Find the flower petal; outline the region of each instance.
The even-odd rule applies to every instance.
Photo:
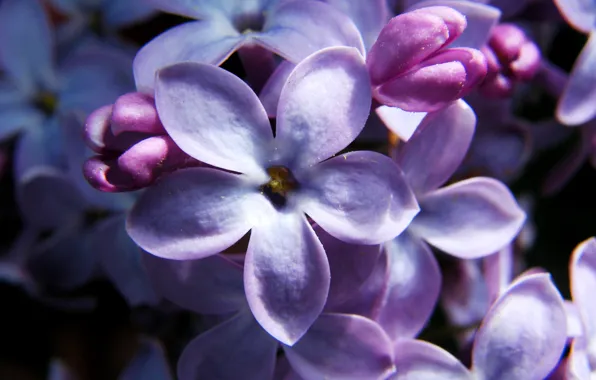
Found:
[[[37,90],[55,90],[56,80],[54,69],[53,42],[53,34],[40,0],[2,0],[0,7],[0,58],[1,66],[24,92],[32,94]]]
[[[170,301],[186,309],[192,310],[201,314],[216,314],[220,315],[237,311],[246,306],[246,302],[243,288],[242,267],[220,255],[215,255],[199,260],[183,260],[185,261],[163,259],[149,254],[143,254],[142,259],[151,281],[156,291]]]
[[[543,380],[557,364],[565,346],[566,338],[566,316],[562,297],[553,284],[548,274],[535,274],[526,276],[520,280],[516,281],[490,309],[476,335],[473,350],[473,371],[482,378],[497,379],[516,379]]]
[[[416,131],[408,142],[398,149],[396,161],[402,170],[412,190],[418,195],[422,195],[429,191],[436,189],[448,180],[463,161],[474,134],[476,119],[474,112],[463,100],[459,100],[438,111],[427,114]]]
[[[20,105],[12,106],[13,105],[0,108],[0,141],[5,141],[24,129],[33,128],[42,124],[44,118],[43,114],[33,108],[26,105]]]
[[[157,256],[179,260],[203,258],[220,252],[232,245],[248,232],[255,223],[259,209],[268,206],[268,202],[260,195],[256,189],[248,185],[244,177],[214,169],[202,168],[190,168],[176,171],[146,190],[140,197],[128,216],[127,231],[131,237],[140,247]]]
[[[180,356],[177,367],[178,376],[180,380],[208,379],[229,380],[245,379],[250,380],[257,380],[270,379],[273,374],[278,343],[267,334],[246,310],[237,314],[228,320],[200,335],[189,343]]]
[[[291,73],[295,68],[297,66],[289,61],[282,61],[271,75],[265,84],[259,95],[259,98],[263,105],[267,113],[270,118],[275,118],[277,114],[277,109],[281,92]]]
[[[502,183],[493,179],[481,177],[477,177],[459,182],[444,188],[429,193],[420,200],[421,211],[411,225],[412,232],[421,237],[432,245],[448,253],[458,257],[467,259],[485,256],[500,249],[510,242],[517,235],[525,220],[525,213],[519,206],[508,188]]]
[[[228,22],[215,19],[190,22],[174,27],[155,38],[143,47],[137,54],[133,63],[133,69],[137,90],[152,94],[154,89],[156,72],[161,68],[184,61],[191,61],[219,65],[229,57],[241,44],[244,39]]]
[[[513,263],[513,248],[511,243],[499,251],[487,256],[483,260],[483,270],[490,301],[492,303],[502,294],[512,281]]]
[[[397,380],[423,379],[426,380],[472,380],[473,378],[469,372],[460,361],[443,349],[430,343],[418,340],[400,340],[395,345],[396,358],[395,362],[396,370],[396,374],[390,379]]]
[[[409,112],[396,107],[391,107],[383,105],[375,109],[375,111],[383,123],[389,130],[397,135],[403,142],[408,142],[422,121],[428,113],[426,112]]]
[[[106,23],[112,27],[116,28],[133,24],[143,21],[156,14],[157,12],[155,8],[149,5],[149,2],[145,0],[129,0],[125,1],[115,0],[103,0],[103,17]]]
[[[591,379],[591,372],[590,364],[586,350],[586,341],[582,338],[575,338],[571,345],[571,349],[567,359],[566,375],[565,379],[572,379],[587,380]]]
[[[558,120],[567,125],[579,125],[588,121],[596,116],[596,109],[593,105],[596,101],[596,74],[593,69],[596,64],[596,32],[593,31],[575,62],[571,72],[566,86],[559,100],[556,112]]]
[[[571,292],[573,301],[577,306],[585,328],[584,333],[588,342],[594,342],[594,354],[596,358],[596,305],[594,301],[594,292],[596,288],[596,238],[592,237],[579,244],[575,249],[572,256],[570,264]]]
[[[300,203],[303,210],[319,224],[322,228],[335,237],[348,243],[361,244],[379,244],[395,237],[407,227],[419,211],[418,205],[399,168],[390,158],[375,152],[362,151],[348,153],[333,158],[316,166],[308,173],[309,177],[301,182],[305,187]]]
[[[298,64],[289,77],[281,92],[278,109],[276,132],[276,142],[280,150],[289,160],[293,160],[290,166],[308,167],[330,157],[351,143],[363,129],[370,112],[371,96],[369,78],[363,58],[354,48],[334,47],[317,52]]]
[[[347,15],[327,4],[317,1],[294,1],[278,2],[280,6],[273,9],[267,18],[262,32],[254,35],[255,42],[259,43],[269,50],[294,63],[298,63],[310,55],[321,49],[334,46],[347,46],[356,48],[361,54],[365,54],[362,38],[356,26]]]
[[[170,371],[163,347],[158,341],[145,338],[143,338],[139,348],[133,359],[117,378],[120,380],[136,380],[140,379],[149,380],[168,380],[172,379],[172,375]]]
[[[229,170],[246,173],[250,172],[256,175],[266,175],[261,164],[268,158],[264,156],[273,136],[267,116],[258,98],[242,80],[227,71],[211,65],[186,62],[171,66],[158,72],[155,99],[158,112],[162,122],[168,133],[184,152],[200,161]]]
[[[393,353],[390,341],[380,326],[368,319],[357,315],[335,314],[322,314],[300,341],[292,347],[284,347],[288,359],[293,368],[303,379],[336,379],[349,380],[372,379],[383,379],[393,372]]]
[[[441,272],[433,254],[425,243],[406,232],[383,245],[389,257],[389,278],[388,289],[384,296],[383,307],[380,314],[376,319],[387,333],[392,340],[407,338],[414,338],[422,329],[430,318],[438,299],[441,286]]]
[[[254,316],[264,329],[276,339],[285,344],[292,345],[302,337],[322,311],[328,295],[330,283],[330,269],[324,249],[304,215],[293,213],[271,212],[267,220],[253,228],[245,260],[244,275],[244,283],[247,299]]]
[[[381,250],[380,245],[359,245],[349,244],[335,238],[329,234],[317,225],[314,229],[326,252],[330,267],[331,273],[331,280],[329,294],[326,307],[332,304],[340,304],[355,296],[353,293],[359,289],[371,274],[377,263]]]
[[[555,0],[554,2],[564,18],[567,22],[580,31],[587,33],[596,25],[596,4],[590,0]]]
[[[99,262],[105,273],[131,306],[146,305],[154,305],[158,304],[158,299],[152,287],[147,273],[141,262],[142,250],[132,241],[126,232],[124,216],[119,215],[104,219],[93,226],[89,240],[89,250],[98,257]]]

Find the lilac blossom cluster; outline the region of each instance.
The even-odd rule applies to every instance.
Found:
[[[382,0],[0,0],[0,128],[2,177],[9,179],[22,226],[0,256],[0,281],[23,289],[31,299],[64,312],[94,312],[98,300],[79,290],[96,281],[112,284],[131,309],[172,319],[184,312],[195,324],[175,337],[182,345],[166,344],[170,337],[146,332],[136,334],[136,349],[119,371],[118,379],[249,380],[389,379],[394,380],[489,380],[596,379],[596,240],[592,237],[577,245],[569,260],[570,300],[565,300],[547,269],[527,264],[535,230],[531,206],[509,186],[527,174],[528,164],[544,151],[561,145],[576,131],[576,146],[542,178],[537,198],[561,191],[587,159],[596,167],[596,36],[591,35],[569,74],[548,60],[545,25],[569,25],[588,34],[596,28],[596,3],[577,0],[533,1],[428,0],[399,2]],[[540,121],[523,118],[516,107],[537,90],[559,103]],[[176,14],[177,25],[152,34],[142,47],[123,37],[134,28],[149,28],[148,20]],[[72,364],[53,356],[47,379],[85,379]],[[431,330],[437,327],[452,338],[452,347],[441,346]]]

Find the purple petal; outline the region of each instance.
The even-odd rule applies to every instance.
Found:
[[[190,168],[176,171],[149,188],[142,194],[130,213],[127,222],[127,231],[133,240],[142,248],[153,254],[164,258],[181,260],[202,258],[223,251],[244,236],[256,222],[255,212],[262,208],[272,207],[242,176],[207,168]]]
[[[441,285],[441,275],[439,267],[433,254],[425,243],[405,232],[391,241],[384,244],[385,249],[389,257],[389,278],[388,289],[384,298],[384,305],[380,314],[376,319],[387,333],[392,340],[407,338],[414,338],[422,329],[430,318],[438,299]]]
[[[556,114],[558,119],[564,124],[571,125],[579,125],[593,118],[596,114],[596,107],[593,106],[596,101],[596,73],[593,69],[596,64],[596,33],[592,32],[588,40],[574,64],[566,87],[559,101]]]
[[[199,260],[189,260],[183,261],[163,259],[149,254],[143,254],[142,259],[151,281],[156,291],[165,298],[186,309],[192,310],[201,314],[224,314],[237,311],[246,306],[242,277],[242,268],[221,255],[215,255]]]
[[[324,249],[304,215],[293,213],[271,212],[267,220],[252,229],[245,262],[244,273],[244,283],[247,299],[254,316],[264,329],[276,339],[285,344],[292,345],[301,338],[322,311],[328,295],[330,283],[330,269]]]
[[[280,6],[273,9],[267,18],[262,33],[254,34],[254,40],[269,50],[294,63],[298,63],[317,51],[327,47],[340,46],[347,46],[356,48],[363,55],[364,49],[362,38],[356,26],[347,15],[327,4],[316,1],[285,1],[279,1]]]
[[[72,224],[82,216],[85,204],[84,200],[74,185],[65,174],[49,167],[37,167],[27,171],[26,175],[21,179],[17,188],[20,211],[27,222],[42,229],[50,229]]]
[[[207,16],[215,9],[217,9],[217,2],[208,0],[173,0],[144,0],[144,2],[150,4],[157,9],[162,11],[192,18],[203,18]]]
[[[187,23],[174,27],[155,38],[143,47],[137,54],[134,60],[133,69],[137,90],[151,94],[154,89],[156,72],[161,68],[184,61],[190,61],[218,65],[224,61],[240,46],[244,39],[228,22],[219,20],[202,20]]]
[[[54,59],[53,52],[53,34],[40,0],[2,0],[0,8],[0,58],[1,66],[23,91],[31,94],[41,87],[45,90],[53,90],[56,84],[55,74],[53,64]]]
[[[5,141],[19,133],[24,129],[36,127],[43,124],[44,115],[35,109],[25,105],[8,105],[10,106],[0,108],[0,141]]]
[[[577,305],[570,301],[565,300],[565,307],[567,318],[567,334],[568,338],[575,338],[583,335],[583,331],[584,329],[579,311]]]
[[[421,237],[432,245],[450,254],[466,259],[482,257],[499,250],[507,244],[517,235],[523,224],[526,216],[507,187],[499,181],[488,178],[478,177],[459,182],[444,188],[429,193],[420,199],[421,211],[411,225],[412,232]]]
[[[301,340],[292,347],[284,347],[288,359],[293,368],[303,379],[336,379],[349,380],[372,379],[383,379],[393,372],[393,352],[390,341],[379,325],[368,319],[357,315],[333,314],[322,314]]]
[[[490,309],[476,335],[473,350],[473,371],[482,378],[543,380],[557,364],[565,346],[566,338],[566,319],[563,299],[553,284],[548,274],[536,274],[526,276],[513,284],[497,302]]]
[[[329,158],[352,142],[363,129],[370,111],[371,98],[369,78],[363,58],[354,48],[336,47],[322,50],[312,55],[297,65],[289,77],[281,93],[278,108],[276,132],[276,142],[283,153],[293,162],[291,166],[307,167]]]
[[[479,49],[488,42],[491,30],[498,22],[501,16],[501,10],[492,6],[478,2],[455,0],[431,0],[418,2],[407,10],[412,10],[432,6],[445,6],[456,10],[465,16],[467,25],[463,33],[449,45],[450,48],[455,47],[462,47]],[[518,4],[525,5],[525,1],[517,1]],[[490,2],[494,5],[495,0]]]
[[[596,4],[590,0],[555,0],[554,2],[564,18],[567,22],[580,31],[587,33],[595,27],[596,23]]]
[[[128,0],[124,1],[120,0],[104,0],[103,5],[103,17],[106,23],[111,26],[116,28],[140,22],[147,19],[157,13],[154,7],[150,6],[148,1],[144,0]]]
[[[241,312],[230,319],[200,335],[189,343],[180,356],[177,367],[178,376],[180,380],[210,379],[227,380],[235,380],[239,379],[254,380],[270,379],[273,375],[278,343],[265,332],[248,312]]]
[[[186,62],[169,67],[159,71],[156,86],[156,104],[161,121],[169,134],[185,153],[203,162],[229,170],[245,173],[249,172],[265,176],[261,164],[269,158],[263,156],[273,137],[271,128],[266,114],[258,98],[242,80],[227,71],[211,65]]]
[[[380,245],[355,245],[346,243],[333,237],[317,225],[314,229],[326,252],[330,267],[331,273],[331,280],[329,294],[326,308],[331,304],[340,304],[355,296],[354,292],[358,290],[372,273],[377,263],[381,250]]]
[[[588,355],[586,351],[586,343],[584,339],[580,338],[573,339],[570,352],[567,359],[566,366],[566,374],[565,379],[568,380],[574,379],[583,380],[589,380],[593,375],[590,366]]]
[[[461,362],[446,351],[439,347],[427,342],[416,340],[400,340],[395,344],[396,360],[395,358],[396,373],[390,380],[408,380],[421,379],[428,380],[472,380],[473,378],[467,368],[465,368]]]
[[[277,109],[281,92],[287,81],[292,71],[295,69],[296,65],[288,61],[283,61],[276,69],[265,84],[259,95],[259,98],[263,105],[269,117],[272,118],[276,117],[277,113]]]
[[[375,109],[376,113],[386,127],[392,132],[396,134],[399,138],[405,142],[409,141],[409,140],[427,114],[427,112],[409,112],[396,107],[391,107],[383,105]]]
[[[509,244],[502,249],[488,256],[483,259],[483,269],[491,304],[493,302],[502,294],[512,281],[513,263],[513,248],[511,244]]]
[[[159,342],[145,338],[142,342],[135,356],[125,369],[119,375],[118,380],[136,380],[140,379],[147,380],[170,380],[173,378],[169,368],[166,356],[163,348]]]
[[[366,59],[373,85],[377,86],[394,78],[404,73],[434,53],[447,42],[450,36],[450,29],[445,20],[438,15],[422,10],[421,11],[405,13],[392,18],[381,32],[377,40],[371,49]],[[451,16],[465,26],[465,18],[451,9]]]
[[[158,298],[152,288],[148,276],[141,262],[142,250],[130,239],[125,230],[125,221],[123,215],[104,219],[95,225],[90,234],[89,250],[97,256],[105,273],[131,306],[146,305],[154,305],[158,303]]]
[[[300,182],[306,185],[300,200],[301,208],[325,230],[335,237],[348,243],[361,244],[379,244],[393,238],[403,231],[418,213],[419,209],[413,194],[406,183],[400,170],[390,158],[375,152],[361,151],[348,153],[335,157],[316,166],[312,169],[307,180]]]
[[[386,0],[347,1],[345,0],[323,0],[327,3],[340,10],[352,19],[360,32],[362,36],[366,50],[369,50],[376,40],[380,32],[387,22],[389,17],[389,11]]]
[[[470,144],[475,130],[476,118],[473,110],[461,99],[439,111],[427,114],[416,131],[408,142],[401,147],[397,156],[396,161],[401,168],[410,186],[415,193],[421,195],[437,188],[447,181],[461,164]]]
[[[594,292],[596,288],[596,238],[590,238],[577,246],[573,253],[570,264],[571,292],[573,301],[577,306],[585,328],[584,334],[589,342],[595,342],[594,354],[596,358],[596,304],[594,301]]]

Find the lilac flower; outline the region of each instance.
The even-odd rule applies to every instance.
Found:
[[[38,165],[65,166],[61,152],[61,133],[56,115],[63,115],[71,111],[91,112],[98,107],[114,100],[118,95],[127,91],[132,85],[132,78],[129,72],[130,58],[116,49],[97,43],[76,50],[63,59],[57,59],[54,55],[52,33],[42,7],[37,0],[7,0],[0,4],[0,61],[7,74],[0,86],[0,139],[4,140],[17,133],[21,133],[15,154],[16,177],[21,178],[27,169]]]
[[[485,317],[475,337],[472,355],[472,367],[470,371],[450,354],[442,349],[429,343],[413,340],[402,340],[395,343],[396,372],[391,379],[396,380],[412,378],[430,380],[448,379],[467,380],[478,379],[507,380],[512,379],[543,380],[557,364],[565,346],[566,334],[566,320],[563,300],[547,274],[540,273],[524,276],[515,281],[493,305]]]
[[[567,363],[567,368],[569,379],[589,380],[596,376],[596,309],[593,299],[593,295],[596,288],[596,239],[592,237],[578,245],[573,253],[570,264],[571,291],[573,302],[577,308],[583,329],[582,334],[574,339],[572,347]]]
[[[227,59],[235,51],[244,47],[251,49],[256,46],[266,49],[292,62],[297,63],[319,49],[331,46],[353,46],[364,52],[362,38],[354,25],[346,15],[324,3],[312,0],[272,1],[259,0],[250,2],[235,0],[152,0],[156,8],[198,20],[181,25],[162,34],[143,47],[136,56],[133,67],[138,91],[153,93],[155,74],[160,68],[183,61],[193,61],[218,65]]]
[[[463,160],[473,135],[476,121],[473,111],[464,101],[460,100],[440,111],[428,114],[423,120],[411,139],[406,143],[397,147],[396,161],[403,171],[410,186],[415,193],[421,209],[406,231],[419,244],[426,242],[452,255],[467,259],[481,257],[497,251],[505,246],[517,235],[525,220],[525,214],[511,193],[503,183],[489,178],[479,177],[457,182],[442,188],[438,188],[448,180]]]
[[[278,348],[282,348],[291,368],[304,380],[317,379],[383,379],[393,371],[390,341],[379,326],[372,321],[360,316],[328,312],[320,315],[300,340],[291,346],[279,342],[264,331],[251,314],[244,295],[241,267],[219,255],[215,255],[199,261],[172,261],[150,256],[145,257],[145,262],[158,291],[165,297],[179,305],[199,313],[232,315],[218,325],[195,338],[187,345],[178,361],[178,376],[181,380],[194,379],[199,376],[224,380],[230,379],[265,380],[272,379]],[[358,257],[346,251],[348,260]]]
[[[394,17],[383,29],[367,56],[367,62],[373,87],[373,96],[379,103],[412,112],[425,112],[438,110],[447,104],[464,96],[486,76],[486,62],[483,54],[478,50],[466,48],[445,48],[462,33],[466,26],[466,19],[462,14],[448,7],[435,6],[417,9]]]
[[[487,45],[481,49],[487,59],[488,65],[488,73],[486,78],[479,87],[479,91],[484,95],[490,97],[507,97],[512,95],[514,86],[516,82],[529,81],[535,75],[539,68],[541,55],[538,46],[528,38],[524,32],[516,25],[503,23],[498,25],[492,29],[491,37]]]
[[[83,168],[84,176],[93,187],[105,192],[117,192],[137,190],[149,186],[163,174],[183,167],[198,166],[202,164],[184,153],[167,134],[159,119],[153,98],[148,95],[140,93],[130,93],[119,97],[114,105],[105,106],[93,112],[87,120],[85,133],[87,145],[100,155],[91,158],[86,161]]]
[[[128,233],[144,249],[158,256],[174,259],[198,259],[220,252],[233,244],[250,230],[251,234],[245,265],[245,287],[252,312],[265,329],[278,340],[291,345],[299,339],[322,311],[329,287],[329,267],[324,250],[306,219],[305,213],[333,236],[350,243],[376,244],[389,240],[404,230],[418,211],[418,207],[398,168],[388,157],[372,152],[353,152],[330,158],[354,139],[363,127],[370,109],[370,83],[363,59],[355,48],[327,48],[302,61],[292,73],[281,94],[274,139],[265,111],[254,93],[237,77],[211,65],[188,63],[171,66],[160,71],[157,77],[155,99],[160,118],[167,132],[184,152],[202,162],[225,170],[206,168],[181,169],[164,178],[142,194],[129,216]]]
[[[577,59],[570,74],[569,81],[559,100],[557,110],[557,117],[564,125],[579,125],[588,121],[596,116],[596,77],[593,68],[596,64],[596,38],[593,33],[596,25],[596,4],[592,1],[568,0],[556,0],[555,3],[563,16],[574,28],[582,32],[590,34],[587,42]]]

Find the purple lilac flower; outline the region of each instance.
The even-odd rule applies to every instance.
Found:
[[[64,58],[55,56],[51,30],[40,3],[36,0],[7,0],[0,3],[0,61],[6,73],[0,85],[0,139],[4,140],[17,133],[21,133],[15,154],[15,169],[17,178],[21,178],[29,168],[39,165],[64,166],[63,156],[60,152],[63,143],[57,115],[63,115],[74,110],[86,113],[114,100],[119,95],[132,87],[132,78],[130,72],[130,57],[116,49],[97,43],[75,50]]]
[[[557,117],[564,125],[579,125],[588,121],[596,116],[596,75],[593,69],[596,64],[596,37],[593,33],[596,25],[596,4],[592,1],[570,0],[556,0],[555,3],[563,16],[569,24],[579,31],[590,34],[587,42],[577,59],[570,74],[569,81],[559,100],[557,111]]]
[[[402,170],[422,209],[405,231],[420,244],[428,243],[445,252],[458,257],[467,259],[481,257],[497,251],[509,243],[519,232],[525,220],[525,214],[507,187],[499,181],[483,177],[477,177],[454,183],[446,187],[438,188],[448,180],[461,163],[471,142],[475,127],[476,119],[472,110],[464,101],[460,100],[440,111],[428,114],[422,121],[409,141],[397,147],[395,159]]]
[[[373,96],[379,103],[413,112],[433,111],[441,108],[451,101],[461,98],[483,79],[486,73],[486,62],[483,55],[477,50],[465,48],[455,48],[443,49],[462,33],[466,26],[466,19],[462,14],[448,7],[425,7],[394,17],[383,29],[367,56],[367,62],[373,87]]]
[[[200,166],[201,163],[184,153],[167,134],[161,123],[152,97],[142,93],[130,93],[119,97],[113,105],[105,106],[93,112],[86,121],[85,135],[87,145],[98,154],[86,161],[83,167],[84,176],[91,185],[100,191],[111,192],[133,191],[149,186],[165,173],[184,167]]]
[[[305,213],[334,237],[351,243],[378,244],[394,237],[404,230],[418,211],[418,207],[398,168],[388,157],[372,152],[353,152],[329,158],[352,142],[363,127],[370,109],[370,84],[362,56],[355,48],[327,48],[302,61],[292,73],[281,94],[274,139],[265,111],[254,93],[238,78],[215,66],[195,63],[185,63],[162,69],[157,76],[155,100],[160,118],[167,132],[183,151],[200,161],[224,170],[205,168],[181,169],[164,178],[142,194],[129,216],[128,231],[135,242],[150,253],[170,259],[194,259],[206,257],[222,251],[237,241],[250,230],[251,234],[245,265],[245,287],[249,304],[256,318],[275,339],[291,345],[299,339],[322,311],[329,288],[329,266],[323,247],[314,234]]]
[[[179,305],[199,313],[232,315],[221,323],[193,339],[186,347],[179,359],[177,369],[180,380],[193,379],[200,375],[207,378],[261,380],[272,379],[276,361],[276,352],[282,348],[291,368],[302,379],[381,379],[393,372],[391,343],[379,325],[366,318],[356,315],[327,312],[320,315],[300,340],[291,346],[279,342],[264,331],[251,314],[244,295],[242,268],[218,254],[198,261],[173,261],[150,256],[145,257],[145,262],[158,291],[165,297]],[[348,261],[363,253],[347,251]]]
[[[507,380],[512,379],[543,380],[557,364],[565,346],[566,334],[566,318],[563,300],[551,280],[549,274],[539,273],[519,277],[492,306],[485,317],[474,339],[472,354],[472,369],[468,369],[449,353],[439,347],[423,341],[409,340],[398,341],[395,345],[396,371],[391,380],[410,379],[420,379],[431,380],[448,379],[467,380],[478,379]]]
[[[267,50],[292,62],[297,63],[319,49],[331,46],[353,46],[364,52],[362,39],[355,25],[346,15],[327,4],[315,0],[268,1],[262,0],[249,2],[237,0],[151,0],[156,8],[198,20],[178,26],[162,34],[143,47],[136,56],[133,67],[138,91],[153,93],[155,74],[160,68],[183,61],[192,61],[219,65],[237,50],[242,54],[243,48],[249,49],[248,54],[255,51],[252,49],[258,47],[257,56]]]
[[[526,36],[522,29],[514,24],[506,23],[498,25],[492,29],[491,36],[487,44],[481,50],[484,54],[487,60],[488,66],[488,75],[479,87],[479,92],[488,97],[508,97],[512,95],[514,89],[514,85],[518,82],[529,81],[535,75],[539,68],[541,55],[538,46]]]
[[[596,239],[592,237],[578,245],[573,253],[570,264],[571,292],[573,302],[577,309],[582,328],[582,334],[574,338],[567,364],[567,373],[570,379],[589,380],[596,376],[596,309],[593,297],[596,286]]]

